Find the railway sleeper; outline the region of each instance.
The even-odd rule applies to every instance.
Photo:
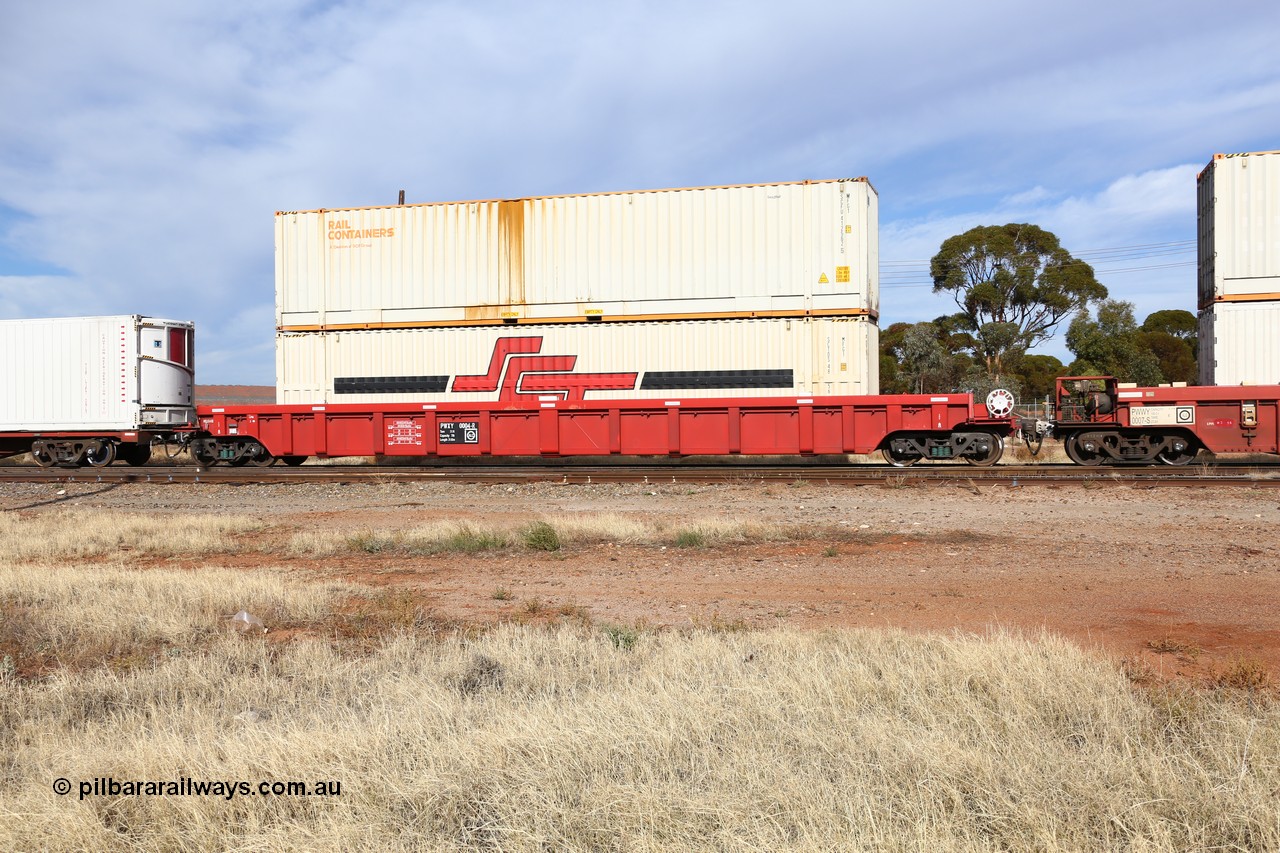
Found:
[[[935,461],[962,459],[971,464],[983,466],[992,465],[1001,458],[1004,446],[1002,438],[996,433],[985,431],[966,431],[949,433],[901,433],[890,436],[882,447],[882,453],[887,461],[898,467],[906,467],[924,459]]]

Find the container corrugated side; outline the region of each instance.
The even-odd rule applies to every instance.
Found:
[[[1202,308],[1215,301],[1261,301],[1280,298],[1280,151],[1217,156],[1200,174],[1197,187],[1198,211],[1199,302]]]
[[[0,431],[132,430],[148,426],[186,425],[194,421],[191,359],[193,324],[127,315],[101,317],[57,318],[0,321],[0,426]],[[170,362],[171,346],[183,362]],[[181,344],[169,335],[171,329],[181,333]]]
[[[283,329],[351,327],[629,318],[718,317],[826,312],[852,315],[878,312],[878,198],[869,181],[855,180],[696,188],[323,211],[283,212],[276,215],[277,325]]]
[[[512,327],[467,327],[282,333],[277,336],[277,401],[295,404],[431,401],[510,401],[534,406],[541,396],[572,400],[648,398],[738,397],[875,394],[878,389],[878,331],[874,323],[858,318],[777,318],[769,319],[648,322],[617,324],[552,324]]]
[[[1265,302],[1220,303],[1201,313],[1199,326],[1200,344],[1199,352],[1201,383],[1215,385],[1280,385],[1280,301]]]

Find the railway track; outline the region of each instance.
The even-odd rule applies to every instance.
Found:
[[[954,464],[924,465],[905,469],[882,465],[772,464],[732,465],[679,464],[604,465],[523,463],[487,466],[459,465],[397,467],[364,465],[307,465],[295,468],[276,466],[266,468],[180,465],[114,466],[103,468],[41,468],[21,466],[0,466],[0,483],[296,484],[425,481],[473,483],[520,483],[547,482],[567,484],[610,483],[713,483],[774,481],[785,482],[808,481],[850,486],[867,485],[900,486],[944,482],[966,485],[992,484],[1014,487],[1066,484],[1122,485],[1147,487],[1229,485],[1256,487],[1280,487],[1280,465],[1211,464],[1181,467],[1085,467],[1071,464],[999,465],[987,468]]]

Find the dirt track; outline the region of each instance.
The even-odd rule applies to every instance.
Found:
[[[750,483],[715,486],[474,486],[430,483],[341,486],[0,486],[0,508],[40,512],[71,505],[140,511],[248,513],[269,520],[268,539],[310,529],[389,530],[444,517],[513,526],[549,513],[616,513],[674,526],[702,519],[732,519],[832,529],[831,536],[793,542],[760,542],[687,548],[638,545],[573,545],[553,554],[515,549],[478,555],[361,554],[310,560],[271,552],[217,558],[232,566],[272,565],[404,590],[441,618],[483,622],[509,618],[547,618],[582,607],[596,622],[659,625],[897,626],[913,630],[981,630],[997,627],[1056,631],[1149,668],[1158,676],[1203,676],[1242,660],[1256,661],[1280,676],[1280,498],[1274,490],[1221,487],[1164,490],[1115,487],[836,487],[811,482],[785,486]],[[499,587],[511,591],[508,601],[493,597]]]

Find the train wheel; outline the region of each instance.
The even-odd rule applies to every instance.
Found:
[[[218,459],[215,453],[203,445],[194,443],[190,451],[192,456],[199,466],[206,468],[210,467],[216,464]]]
[[[290,455],[278,457],[286,466],[295,467],[302,465],[309,457],[306,456]]]
[[[259,454],[251,457],[244,457],[248,465],[255,467],[267,467],[273,465],[277,459],[264,449],[263,447]]]
[[[964,457],[965,461],[972,465],[984,467],[993,465],[1000,460],[1003,454],[1004,446],[1002,436],[991,434],[992,443],[991,448],[987,454],[981,457],[976,457],[968,456]]]
[[[1077,464],[1088,466],[1100,466],[1105,460],[1105,456],[1099,451],[1087,449],[1083,447],[1078,435],[1073,435],[1064,440],[1064,449],[1068,457]]]
[[[116,449],[115,444],[109,441],[96,440],[88,443],[85,447],[83,455],[83,460],[88,466],[97,468],[109,466],[116,459]]]
[[[150,460],[151,454],[151,448],[150,444],[139,444],[122,444],[118,450],[118,457],[131,466],[141,466],[146,464]]]
[[[53,466],[56,460],[51,452],[43,446],[43,443],[37,442],[32,447],[29,453],[34,462],[40,467],[48,468]]]
[[[882,454],[885,460],[895,467],[908,467],[913,465],[923,457],[919,454],[906,453],[902,454],[896,453],[887,447],[882,450]]]
[[[1157,456],[1160,462],[1168,465],[1177,466],[1183,466],[1188,464],[1195,459],[1198,454],[1198,448],[1194,447],[1187,447],[1181,451],[1171,450],[1163,450]]]

